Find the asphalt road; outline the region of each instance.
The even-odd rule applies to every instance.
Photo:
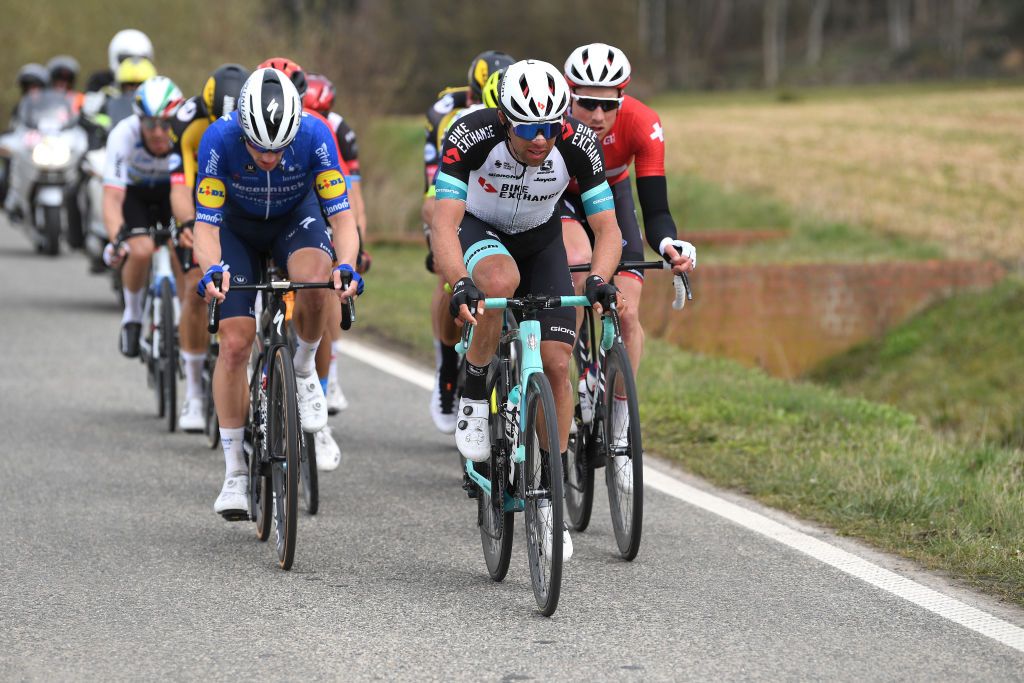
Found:
[[[257,542],[250,523],[226,523],[211,510],[223,476],[223,458],[197,435],[167,434],[156,414],[141,364],[120,358],[115,346],[119,315],[106,279],[89,276],[79,255],[48,259],[34,255],[24,236],[0,223],[0,270],[3,274],[0,332],[0,507],[6,532],[0,547],[0,679],[14,680],[218,678],[335,679],[600,680],[818,679],[1019,680],[1024,676],[1023,654],[701,509],[647,489],[644,545],[636,562],[626,563],[616,557],[605,501],[599,496],[591,529],[575,536],[576,555],[566,567],[562,600],[554,618],[539,617],[534,608],[519,519],[511,572],[502,585],[488,580],[481,554],[473,504],[462,494],[452,440],[435,432],[426,411],[427,392],[358,362],[344,360],[343,384],[353,406],[332,421],[344,447],[344,464],[321,480],[321,514],[300,519],[294,570],[281,572],[271,547]]]

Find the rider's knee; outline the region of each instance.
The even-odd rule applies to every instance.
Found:
[[[218,363],[222,362],[231,367],[243,366],[248,361],[252,345],[254,334],[240,329],[236,329],[232,326],[222,324],[219,339]]]
[[[151,257],[154,251],[154,244],[151,238],[147,236],[141,236],[127,240],[127,244],[132,258],[139,259],[147,259]]]
[[[488,269],[480,273],[480,279],[474,278],[478,287],[489,297],[512,297],[519,285],[520,279],[518,271],[513,267],[507,268],[501,267]]]
[[[564,381],[568,377],[571,348],[569,345],[559,343],[550,345],[542,351],[542,357],[545,375],[548,375],[553,387],[556,383]]]

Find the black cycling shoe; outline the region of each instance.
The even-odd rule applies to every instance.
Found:
[[[119,344],[120,352],[125,356],[131,358],[138,357],[139,353],[139,343],[141,327],[141,323],[135,322],[127,322],[122,325],[120,333]]]

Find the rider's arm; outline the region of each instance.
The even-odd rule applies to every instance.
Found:
[[[448,283],[454,283],[468,275],[463,259],[463,254],[458,235],[458,228],[465,214],[465,201],[457,199],[439,199],[434,201],[433,220],[431,231],[431,245],[434,256],[436,269]]]
[[[221,260],[221,249],[219,239],[219,228],[203,221],[197,221],[194,226],[193,257],[204,274],[211,265],[219,264]]]
[[[635,125],[630,127],[630,133],[633,137],[634,159],[637,193],[644,220],[644,229],[647,242],[655,251],[661,253],[664,240],[674,240],[677,236],[677,228],[669,210],[666,181],[664,132],[660,119],[654,111],[641,103],[635,103],[639,106],[634,107]]]
[[[204,272],[212,265],[221,263],[221,252],[219,238],[219,229],[224,223],[223,209],[227,199],[227,187],[220,165],[227,155],[223,142],[216,128],[211,127],[208,134],[203,135],[199,146],[195,196],[195,215],[193,256]]]
[[[354,213],[351,206],[347,185],[340,162],[336,140],[327,123],[322,118],[310,117],[304,121],[303,125],[309,124],[314,130],[314,138],[310,148],[310,167],[315,170],[314,185],[319,202],[332,230],[332,237],[339,261],[343,264],[355,265],[359,249],[359,236]],[[326,141],[327,155],[318,155],[315,150],[323,148]]]
[[[104,225],[110,242],[115,242],[124,222],[123,205],[128,178],[129,155],[134,144],[129,118],[119,123],[109,135],[104,170],[103,215]]]
[[[363,241],[365,242],[367,233],[367,225],[366,206],[362,192],[361,171],[358,155],[358,142],[356,134],[346,122],[342,119],[335,130],[335,136],[338,142],[341,158],[348,167],[349,171],[348,177],[350,181],[349,190],[359,231]]]
[[[110,242],[115,242],[124,222],[123,211],[123,204],[125,195],[125,191],[123,187],[117,187],[109,185],[105,185],[103,189],[103,213],[104,225]]]
[[[574,120],[567,125],[574,130],[571,136],[560,136],[557,143],[569,167],[569,171],[577,180],[585,214],[596,237],[591,264],[591,272],[610,282],[620,261],[622,246],[621,232],[615,214],[613,197],[605,176],[603,152],[593,130]]]
[[[196,182],[198,153],[203,134],[209,126],[208,122],[204,117],[192,120],[182,133],[177,151],[181,158],[181,167],[171,172],[171,204],[173,215],[179,224],[195,219],[194,191]]]

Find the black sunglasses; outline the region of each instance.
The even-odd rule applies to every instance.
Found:
[[[575,102],[584,109],[588,111],[594,111],[599,107],[605,112],[613,111],[619,108],[623,102],[623,98],[589,98],[573,94],[572,97]]]
[[[141,117],[140,122],[143,129],[151,131],[159,127],[161,129],[168,132],[172,127],[171,121],[167,119],[155,117]]]

